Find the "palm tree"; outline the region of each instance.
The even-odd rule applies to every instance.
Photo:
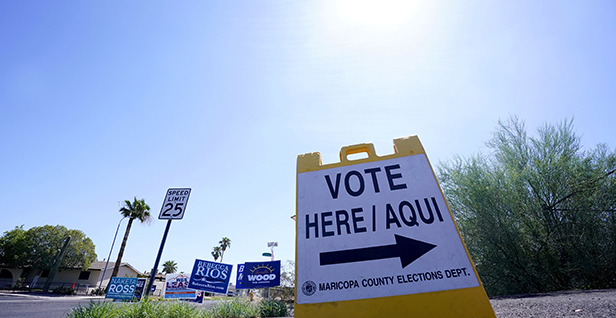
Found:
[[[215,246],[212,251],[211,254],[213,257],[215,262],[221,255],[221,247],[219,246]]]
[[[177,264],[176,262],[172,260],[168,260],[163,264],[163,268],[162,272],[166,274],[171,274],[176,272],[177,270]]]
[[[227,237],[223,237],[219,243],[220,245],[221,252],[220,259],[221,257],[221,262],[223,261],[224,253],[228,247],[229,249],[232,241]]]
[[[137,219],[142,223],[151,223],[150,206],[143,200],[145,199],[137,200],[135,197],[133,202],[125,199],[125,206],[119,210],[122,215],[129,218],[129,220],[118,256],[111,276],[116,278],[120,266],[132,224],[135,219]]]

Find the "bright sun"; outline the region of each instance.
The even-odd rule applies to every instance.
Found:
[[[349,0],[338,0],[336,3],[337,14],[343,22],[353,25],[364,26],[391,25],[405,22],[414,10],[417,5],[415,1],[409,0]]]

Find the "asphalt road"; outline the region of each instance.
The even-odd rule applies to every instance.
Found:
[[[86,305],[93,301],[106,301],[101,297],[82,297],[78,296],[66,297],[28,296],[7,294],[0,294],[0,317],[23,318],[29,317],[34,318],[65,318],[72,308],[82,305]]]
[[[46,295],[25,294],[13,293],[0,293],[0,318],[66,318],[69,312],[74,308],[81,306],[88,306],[90,302],[111,302],[111,299],[106,299],[101,296],[56,296],[52,294]],[[204,308],[212,306],[215,301],[209,300],[204,300],[202,304],[197,305]]]
[[[593,290],[567,291],[541,294],[519,295],[494,298],[490,299],[493,308],[497,318],[544,318],[565,317],[588,318],[616,318],[616,288],[608,290]],[[80,305],[86,305],[91,302],[110,301],[100,297],[79,296],[59,297],[24,295],[19,295],[0,293],[0,318],[8,317],[13,318],[65,318],[71,309]],[[200,305],[205,307],[210,306],[210,302]]]

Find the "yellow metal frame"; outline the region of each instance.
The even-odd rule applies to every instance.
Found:
[[[472,266],[480,285],[476,287],[406,295],[354,300],[307,304],[295,304],[295,318],[316,317],[351,317],[355,318],[380,317],[456,318],[463,317],[496,317],[494,313],[474,265],[471,260]],[[307,172],[396,158],[426,153],[418,137],[414,135],[409,137],[394,139],[394,149],[395,153],[383,156],[376,156],[373,144],[367,143],[342,147],[340,154],[340,162],[322,165],[320,153],[316,152],[299,155],[297,161],[297,174]],[[349,160],[347,155],[366,153],[368,157],[355,160]],[[296,272],[297,270],[297,258],[298,226],[296,221]],[[465,249],[467,256],[471,259],[456,224],[456,229]],[[454,219],[449,206],[445,200],[450,216]],[[297,281],[295,282],[296,294],[298,293]],[[434,171],[428,160],[433,176]],[[439,190],[443,193],[439,184]]]
[[[367,162],[371,162],[419,154],[426,154],[417,136],[414,135],[409,137],[394,139],[394,149],[395,153],[384,156],[377,156],[373,144],[366,143],[348,146],[343,147],[340,152],[340,162],[324,165],[322,165],[320,152],[309,153],[298,156],[297,163],[297,174],[301,173],[357,164]],[[349,160],[347,156],[353,154],[366,153],[369,157],[355,160]]]

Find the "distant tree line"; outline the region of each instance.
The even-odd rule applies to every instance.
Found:
[[[458,157],[439,166],[438,172],[443,190],[487,292],[491,295],[511,294],[587,288],[616,288],[616,154],[602,143],[593,149],[583,150],[572,121],[565,121],[556,125],[547,124],[539,128],[535,136],[528,136],[523,122],[515,117],[499,122],[493,137],[487,144],[489,152],[465,158]]]

